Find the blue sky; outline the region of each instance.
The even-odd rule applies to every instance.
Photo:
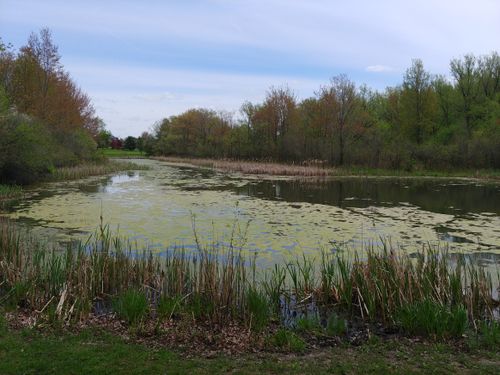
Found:
[[[50,1],[0,0],[0,35],[5,42],[10,42],[17,48],[25,43],[30,32],[49,26],[62,57],[62,62],[73,78],[92,99],[97,112],[113,133],[119,136],[138,135],[159,119],[179,113],[191,107],[203,107],[237,112],[243,100],[262,101],[269,86],[289,85],[299,99],[311,96],[334,75],[345,73],[358,84],[365,83],[376,90],[400,83],[405,70],[414,58],[423,58],[425,67],[433,73],[448,74],[449,59],[468,53],[482,54],[500,50],[500,0],[455,1],[443,0],[400,1],[395,0],[305,1],[286,0],[142,1]]]

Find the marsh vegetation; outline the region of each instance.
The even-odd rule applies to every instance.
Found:
[[[233,322],[255,332],[272,332],[269,327],[278,327],[273,340],[289,348],[300,347],[294,334],[284,332],[291,329],[343,337],[349,332],[369,327],[379,333],[394,330],[407,334],[435,338],[459,338],[469,329],[479,333],[486,330],[496,344],[498,338],[498,324],[494,319],[499,310],[498,285],[488,271],[463,257],[452,256],[445,251],[424,248],[411,256],[388,244],[380,248],[367,248],[362,256],[356,253],[347,255],[336,252],[323,252],[319,259],[297,258],[264,271],[256,270],[256,257],[247,257],[236,247],[222,248],[198,242],[195,251],[176,248],[167,249],[161,258],[146,249],[137,249],[125,239],[115,236],[104,225],[86,242],[70,245],[62,252],[43,246],[38,239],[19,231],[9,221],[2,221],[0,233],[0,280],[2,305],[29,312],[36,324],[75,324],[93,315],[114,312],[129,325],[147,331],[151,329],[160,334],[165,324],[173,320],[190,320],[218,326]]]

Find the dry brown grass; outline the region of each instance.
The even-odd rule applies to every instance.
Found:
[[[285,176],[303,176],[307,177],[322,176],[328,176],[332,174],[333,169],[325,166],[321,161],[311,161],[300,164],[288,164],[272,162],[252,161],[247,161],[224,159],[219,160],[202,158],[192,158],[172,157],[155,157],[156,160],[172,163],[212,168],[216,170],[228,172],[234,172],[246,174]]]
[[[116,172],[129,170],[144,169],[145,167],[130,162],[116,161],[110,161],[103,163],[86,163],[75,166],[58,168],[49,176],[48,180],[52,181],[71,180],[94,176],[98,176]]]

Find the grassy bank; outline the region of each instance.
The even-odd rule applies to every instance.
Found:
[[[77,334],[40,334],[35,330],[13,331],[0,328],[0,373],[7,375],[12,374],[175,374],[185,373],[194,374],[214,374],[227,373],[250,374],[275,374],[279,373],[296,374],[399,374],[422,373],[444,374],[455,373],[475,374],[496,374],[500,363],[499,351],[469,351],[457,350],[454,346],[404,340],[390,340],[382,342],[371,342],[360,347],[342,346],[320,350],[313,354],[294,356],[270,353],[255,355],[218,355],[212,358],[197,356],[188,358],[178,353],[162,348],[153,348],[124,339],[114,335],[89,329]]]
[[[117,149],[106,148],[102,149],[99,149],[99,151],[103,156],[111,158],[143,158],[145,157],[145,153],[141,151],[137,150],[127,150]]]
[[[299,164],[291,164],[267,162],[232,160],[224,160],[200,158],[168,157],[154,157],[153,159],[166,162],[178,164],[184,164],[215,169],[220,171],[262,175],[292,176],[301,177],[325,177],[334,176],[338,177],[349,176],[380,176],[409,177],[449,177],[472,178],[500,180],[500,170],[449,170],[445,171],[423,170],[418,169],[410,171],[400,170],[368,168],[358,167],[331,167],[318,161],[312,161]]]
[[[131,327],[134,331],[163,343],[187,345],[191,350],[232,350],[241,352],[279,348],[284,351],[306,351],[318,345],[329,345],[341,342],[367,342],[374,335],[388,336],[395,333],[407,337],[425,337],[432,340],[462,340],[464,333],[478,337],[478,342],[487,347],[500,344],[500,325],[494,321],[494,312],[499,306],[491,276],[482,268],[462,256],[431,249],[420,250],[412,257],[394,248],[367,249],[362,257],[357,255],[345,256],[337,252],[325,253],[318,259],[301,258],[261,272],[255,268],[255,258],[244,257],[235,245],[225,249],[199,244],[194,252],[168,248],[160,258],[145,250],[136,250],[125,240],[112,236],[104,226],[88,241],[72,246],[62,253],[45,248],[40,240],[17,230],[11,223],[4,221],[0,227],[0,304],[20,313],[19,321],[38,326],[73,326],[92,321],[105,328],[116,327],[121,331]]]

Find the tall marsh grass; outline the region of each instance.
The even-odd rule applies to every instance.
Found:
[[[242,173],[247,174],[267,175],[312,177],[315,176],[329,176],[332,172],[332,168],[327,168],[322,165],[311,161],[310,163],[290,164],[272,162],[219,159],[189,158],[174,157],[171,156],[167,157],[154,157],[153,159],[172,163],[183,164],[189,164],[202,167],[206,167],[221,171]]]
[[[52,181],[73,180],[87,177],[103,175],[120,171],[144,169],[148,167],[136,164],[132,162],[128,162],[112,160],[102,163],[89,163],[81,164],[71,167],[66,167],[56,168],[50,175],[48,179]]]
[[[0,184],[0,210],[1,210],[7,207],[12,201],[17,199],[23,196],[23,190],[20,186],[14,185],[8,185]]]
[[[7,221],[0,221],[0,302],[9,302],[29,309],[42,317],[49,310],[59,321],[70,322],[86,318],[95,308],[98,301],[123,301],[115,308],[130,323],[143,319],[169,319],[178,314],[184,314],[193,319],[225,324],[229,321],[239,321],[256,330],[262,330],[274,318],[279,319],[283,300],[294,298],[299,303],[309,301],[349,319],[383,323],[390,326],[405,326],[404,319],[411,321],[415,315],[422,316],[438,310],[437,323],[446,317],[457,333],[469,322],[473,326],[484,319],[492,320],[499,303],[494,298],[494,286],[488,271],[461,257],[452,256],[446,251],[423,249],[413,256],[387,248],[367,250],[364,256],[354,255],[350,257],[325,252],[318,263],[305,257],[286,264],[279,264],[255,277],[255,259],[248,259],[234,247],[223,250],[214,246],[204,246],[199,243],[196,251],[187,251],[177,248],[169,249],[163,257],[155,256],[148,250],[136,250],[126,241],[112,235],[106,227],[102,227],[88,241],[70,246],[64,251],[52,250],[27,233],[19,232],[13,224]],[[144,300],[130,297],[131,294],[145,297],[148,307],[144,308]],[[337,321],[329,325],[341,326]],[[409,331],[414,328],[406,324]]]

